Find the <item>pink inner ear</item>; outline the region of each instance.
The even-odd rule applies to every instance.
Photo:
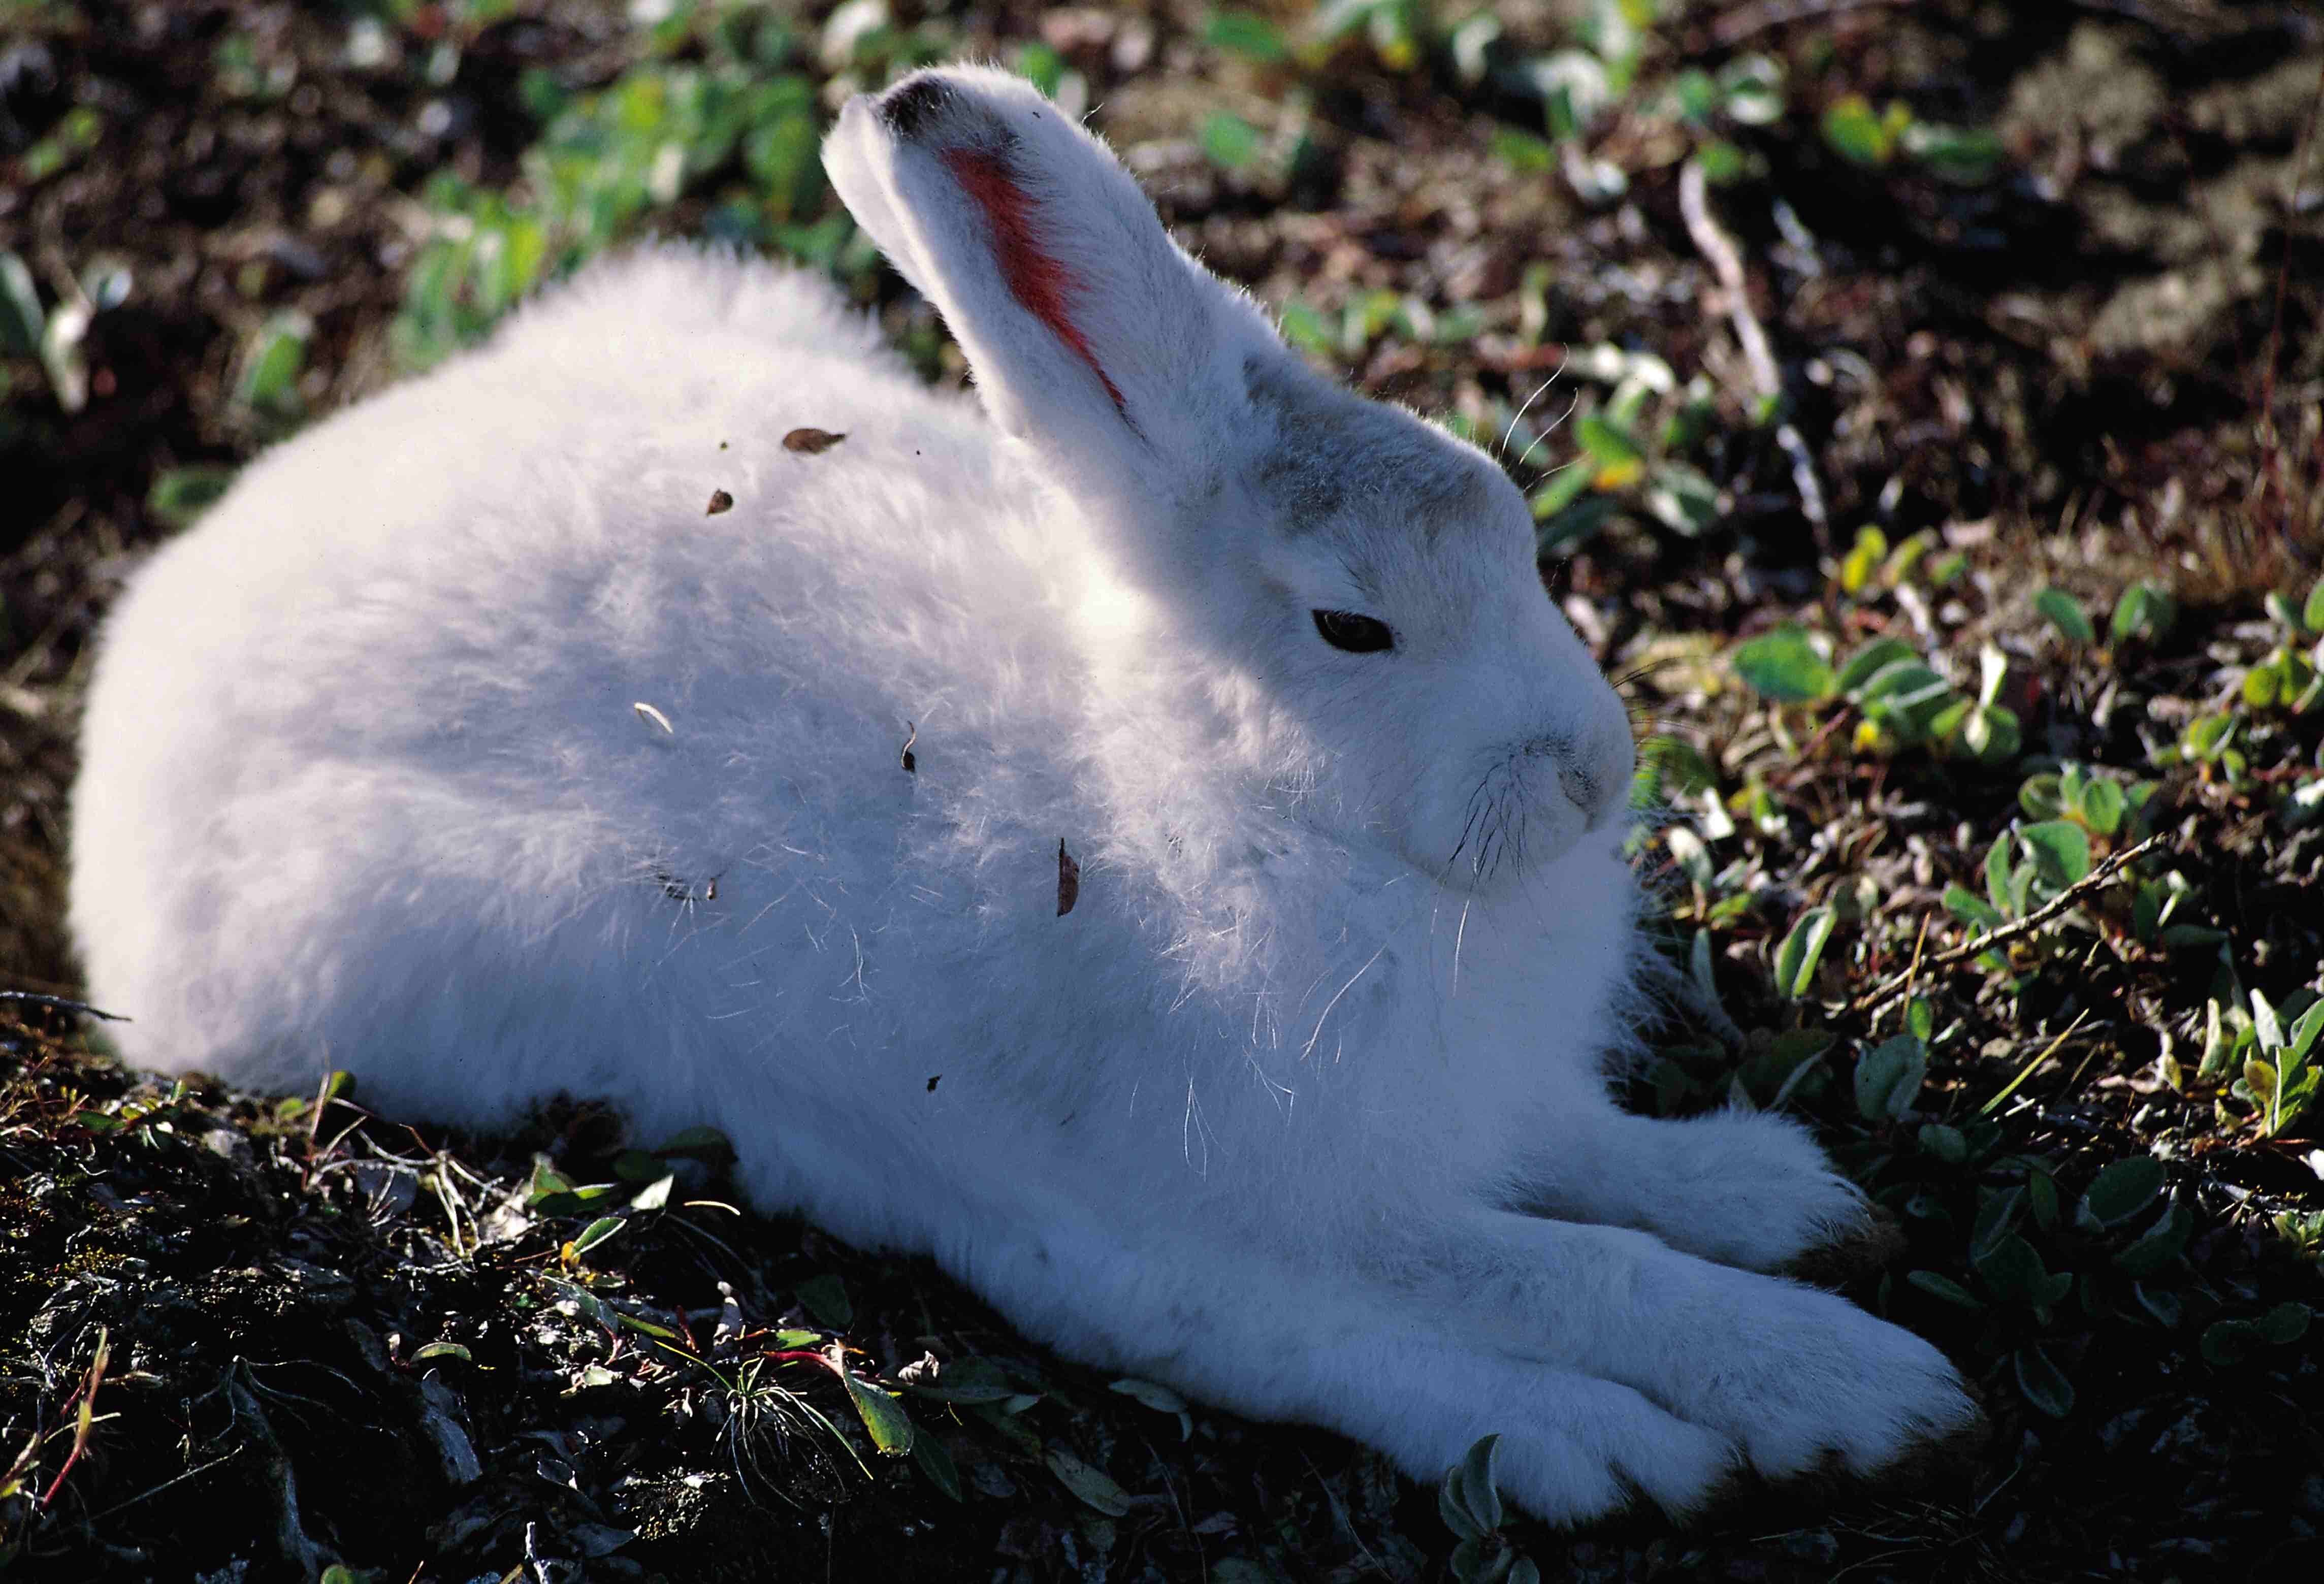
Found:
[[[1030,221],[1031,200],[998,158],[972,149],[945,150],[942,158],[966,191],[984,211],[992,228],[998,264],[1014,297],[1092,370],[1116,408],[1127,416],[1124,400],[1068,311],[1068,297],[1078,289],[1078,281],[1062,261],[1044,251],[1035,238]]]

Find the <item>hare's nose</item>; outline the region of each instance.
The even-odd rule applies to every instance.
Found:
[[[1626,714],[1616,702],[1610,714],[1601,714],[1558,755],[1558,778],[1563,793],[1584,815],[1586,828],[1593,831],[1610,822],[1624,807],[1635,767],[1635,751]]]

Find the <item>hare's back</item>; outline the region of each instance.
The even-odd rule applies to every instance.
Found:
[[[856,932],[849,913],[895,886],[899,857],[1004,781],[1037,806],[1044,777],[1013,754],[1075,690],[1057,648],[1045,526],[971,408],[928,393],[882,355],[826,290],[776,272],[665,252],[567,289],[483,352],[340,416],[261,459],[208,518],[139,574],[107,632],[90,702],[76,815],[73,911],[95,995],[139,1018],[125,1042],[141,1059],[292,1084],[322,1060],[409,1065],[374,1089],[442,1115],[488,1114],[543,1090],[615,1091],[617,1074],[532,1070],[571,1061],[576,1023],[604,1030],[605,1062],[638,1063],[723,994],[740,1008],[781,999],[788,960],[760,964],[764,996],[712,983],[684,949],[708,921],[747,905],[821,926],[816,953]],[[909,722],[940,742],[941,790],[927,790],[900,767]],[[486,1078],[442,1065],[446,1051],[496,1046]],[[782,444],[799,427],[847,437],[819,454]]]

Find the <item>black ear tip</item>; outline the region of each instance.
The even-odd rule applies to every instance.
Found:
[[[892,134],[900,138],[913,138],[951,96],[951,87],[941,78],[932,73],[915,76],[890,90],[875,103],[878,115]]]

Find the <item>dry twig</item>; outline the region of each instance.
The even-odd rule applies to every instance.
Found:
[[[1711,266],[1721,285],[1731,319],[1758,394],[1771,403],[1781,399],[1782,382],[1765,329],[1751,308],[1741,260],[1733,241],[1722,231],[1709,207],[1706,179],[1699,161],[1690,158],[1682,169],[1679,191],[1681,211],[1692,239]],[[1803,512],[1821,542],[1829,540],[1829,516],[1811,452],[1796,427],[1786,419],[1776,427],[1775,440],[1791,462],[1794,483]]]
[[[2129,863],[2157,847],[2168,833],[2157,833],[2142,842],[2107,856],[2096,869],[2023,918],[2006,923],[1968,942],[1929,957],[1849,1003],[1845,1011],[1850,1015],[1869,1015],[1905,990],[1922,973],[1972,960],[1991,949],[2032,934],[2113,878]]]

